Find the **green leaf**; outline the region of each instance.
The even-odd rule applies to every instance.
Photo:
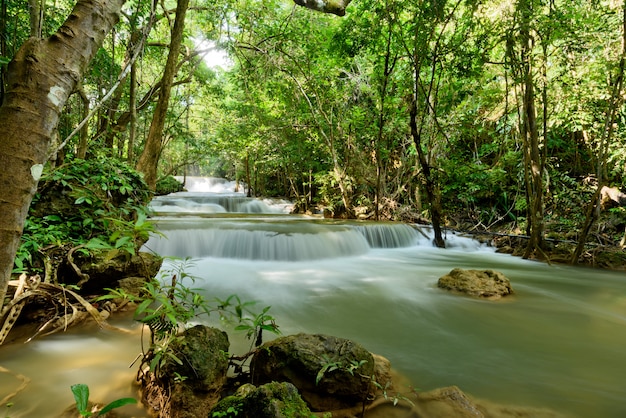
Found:
[[[10,61],[10,59],[9,58],[4,56],[0,56],[0,65],[4,65],[9,63]]]
[[[91,238],[85,245],[86,248],[91,249],[111,249],[112,247],[111,245],[98,238]]]
[[[132,242],[132,237],[128,236],[126,236],[119,238],[115,243],[115,248],[120,248],[127,245]]]
[[[116,408],[118,408],[125,405],[132,404],[136,404],[137,400],[133,398],[120,398],[108,404],[103,408],[99,411],[99,415],[102,415]]]
[[[92,414],[88,411],[89,389],[86,384],[76,384],[71,386],[71,390],[74,396],[76,403],[77,408],[80,414],[87,417]]]
[[[135,315],[139,315],[143,313],[150,305],[152,302],[152,300],[148,299],[146,299],[136,308]]]

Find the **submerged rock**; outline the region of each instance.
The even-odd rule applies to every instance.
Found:
[[[502,273],[492,270],[467,270],[456,268],[449,273],[438,280],[438,287],[448,290],[465,294],[476,297],[495,300],[513,293],[509,280]]]
[[[280,338],[266,343],[258,349],[251,362],[252,383],[259,384],[275,381],[292,383],[300,392],[302,397],[314,411],[328,411],[346,408],[365,401],[369,393],[375,368],[375,363],[372,354],[356,342],[346,339],[318,334],[298,334]]]

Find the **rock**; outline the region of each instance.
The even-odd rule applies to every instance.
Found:
[[[250,368],[254,385],[275,381],[292,383],[300,392],[302,397],[314,411],[327,411],[346,408],[365,401],[371,388],[371,377],[374,373],[375,365],[373,355],[360,345],[352,341],[346,339],[318,334],[300,334],[283,337],[266,343],[260,347],[252,358]]]
[[[144,252],[141,252],[136,255],[128,258],[122,255],[111,258],[106,253],[102,253],[87,260],[76,260],[82,273],[88,276],[88,280],[84,281],[82,285],[82,293],[86,294],[91,293],[100,293],[106,288],[115,288],[120,286],[120,280],[131,277],[140,277],[145,279],[146,281],[156,276],[162,264],[162,258],[153,254]],[[71,267],[64,265],[59,269],[59,274],[67,278],[75,276],[75,273]],[[79,278],[75,278],[74,283],[79,282]],[[72,282],[68,278],[67,283]]]
[[[603,186],[600,191],[601,197],[601,206],[603,210],[606,210],[615,207],[626,206],[626,195],[622,192],[616,187],[611,187]]]
[[[234,396],[229,396],[221,400],[211,412],[208,417],[218,416],[220,417],[253,418],[310,418],[314,416],[301,397],[295,386],[287,382],[273,382],[256,387],[249,384],[243,386],[238,390]]]
[[[444,289],[462,293],[476,297],[491,299],[498,299],[513,293],[509,279],[505,277],[502,273],[492,270],[465,270],[456,268],[446,275],[441,277],[438,281],[438,287]]]
[[[159,416],[166,416],[174,418],[193,418],[203,416],[216,405],[220,398],[220,394],[226,382],[227,377],[229,341],[226,333],[218,329],[202,325],[198,325],[181,333],[180,339],[172,342],[170,347],[183,364],[179,364],[169,361],[162,371],[166,381],[160,383],[164,389],[170,388],[169,411],[158,411]],[[152,392],[159,396],[164,391],[156,391],[143,389],[144,405],[152,405],[152,409],[157,409],[158,400],[150,399]]]

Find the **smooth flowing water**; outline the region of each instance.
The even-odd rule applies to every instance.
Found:
[[[454,384],[473,396],[504,404],[549,408],[576,417],[618,418],[626,416],[626,276],[622,273],[541,264],[503,255],[467,238],[448,235],[448,250],[431,247],[428,230],[400,224],[326,221],[315,218],[288,216],[287,202],[251,203],[227,183],[211,184],[204,181],[204,191],[175,194],[154,200],[155,220],[166,238],[153,237],[145,247],[166,256],[193,257],[185,271],[198,277],[192,287],[199,287],[210,298],[236,294],[243,300],[257,300],[259,310],[268,305],[283,334],[302,332],[323,333],[354,339],[371,351],[389,358],[394,368],[409,378],[420,391]],[[10,346],[0,351],[3,367],[31,378],[30,387],[15,398],[10,416],[53,416],[32,411],[51,411],[50,403],[62,409],[73,401],[68,386],[80,382],[89,383],[98,398],[106,402],[120,396],[132,396],[131,383],[135,370],[127,368],[139,351],[139,330],[124,320],[119,324],[135,330],[131,337],[108,331],[88,330],[37,341],[20,347]],[[499,270],[509,277],[517,294],[502,301],[483,301],[446,293],[435,286],[438,278],[456,267]],[[0,374],[0,390],[8,393],[18,385],[15,375]],[[235,350],[244,345],[242,336],[235,336]],[[218,203],[229,196],[239,203]],[[162,270],[169,270],[173,261],[167,261]],[[130,409],[127,413],[142,416],[140,411]],[[220,186],[221,190],[206,192],[207,188]],[[31,411],[22,412],[26,402]]]

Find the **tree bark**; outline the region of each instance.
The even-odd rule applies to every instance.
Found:
[[[577,246],[572,255],[571,264],[577,264],[582,253],[590,231],[594,223],[600,214],[601,206],[601,193],[602,187],[607,183],[606,173],[606,169],[608,154],[608,148],[611,142],[616,114],[623,102],[623,93],[624,73],[626,69],[626,1],[623,5],[622,26],[622,42],[620,60],[616,77],[612,89],[610,100],[608,101],[603,132],[599,146],[598,158],[596,172],[598,182],[597,189],[587,206],[586,215],[585,220],[580,230],[579,240]]]
[[[171,89],[175,75],[176,75],[178,58],[183,38],[185,16],[189,5],[189,0],[177,0],[176,16],[171,34],[170,48],[167,59],[158,100],[143,151],[137,163],[137,170],[143,173],[147,185],[153,190],[155,189],[157,177],[157,167],[163,146],[162,137],[168,107],[171,94]]]
[[[6,24],[8,16],[7,11],[7,0],[0,0],[0,105],[2,104],[5,92],[5,66],[1,64],[2,59],[7,56],[6,31],[7,26]]]
[[[412,100],[410,110],[410,121],[409,121],[411,133],[416,149],[424,181],[425,190],[428,198],[431,209],[431,222],[433,227],[434,235],[433,243],[440,248],[445,248],[445,241],[443,237],[441,226],[443,219],[443,210],[441,204],[441,198],[438,185],[434,179],[430,166],[422,149],[421,137],[421,133],[417,126],[417,104],[416,100]]]
[[[31,38],[22,45],[7,69],[7,87],[3,103],[0,109],[0,195],[0,276],[0,302],[3,303],[24,224],[32,198],[35,193],[41,170],[47,159],[53,135],[58,123],[61,112],[69,96],[81,79],[89,63],[102,43],[106,35],[118,21],[121,8],[125,0],[79,0],[67,20],[56,33],[46,39]]]

